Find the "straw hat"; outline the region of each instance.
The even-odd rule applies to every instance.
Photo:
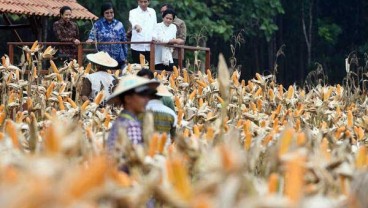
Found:
[[[96,64],[107,67],[114,67],[118,66],[118,62],[110,56],[107,52],[101,51],[100,52],[92,54],[89,54],[86,56],[88,60]]]
[[[174,94],[170,93],[168,89],[162,84],[161,84],[157,87],[156,91],[157,89],[157,91],[156,95],[159,96],[165,96],[172,97],[173,95]]]
[[[147,90],[154,90],[161,83],[155,80],[151,80],[141,77],[139,77],[135,75],[127,75],[122,77],[121,77],[118,84],[113,93],[109,96],[107,100],[109,100],[117,96],[130,90],[135,89],[137,93],[143,92]]]

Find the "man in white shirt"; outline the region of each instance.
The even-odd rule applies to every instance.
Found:
[[[138,8],[132,9],[129,13],[129,20],[132,26],[132,35],[131,40],[132,42],[137,41],[152,41],[152,37],[154,29],[157,24],[157,20],[156,13],[154,9],[148,7],[150,0],[137,0],[138,4]],[[150,60],[150,44],[131,44],[131,51],[132,55],[133,63],[140,63],[139,54],[144,55],[146,60]]]

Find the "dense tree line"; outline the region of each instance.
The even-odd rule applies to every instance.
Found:
[[[368,22],[366,11],[368,7],[368,2],[356,0],[302,0],[298,1],[292,0],[235,0],[231,1],[221,0],[167,0],[175,6],[178,14],[187,24],[189,36],[186,44],[210,47],[212,51],[212,66],[216,66],[218,53],[223,52],[228,59],[229,64],[239,68],[242,72],[242,78],[248,79],[254,76],[254,72],[269,73],[275,73],[279,82],[286,84],[296,83],[303,84],[308,74],[318,67],[322,67],[329,82],[334,83],[341,82],[345,75],[345,59],[352,52],[356,54],[361,65],[365,64],[364,55],[368,48],[368,41],[364,38],[368,28],[364,27]],[[111,0],[116,8],[116,18],[122,21],[127,29],[129,27],[128,16],[129,10],[137,6],[136,0],[127,1]],[[100,12],[100,7],[103,1],[87,0],[77,1],[98,16]],[[91,22],[79,22],[84,38],[91,27]],[[165,1],[152,1],[150,6],[158,12],[161,4]],[[3,41],[11,41],[9,37],[2,36]]]

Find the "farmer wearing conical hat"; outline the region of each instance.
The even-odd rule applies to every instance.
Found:
[[[107,97],[111,95],[115,86],[117,85],[118,79],[111,74],[107,73],[107,69],[116,67],[118,64],[118,62],[112,58],[110,56],[107,52],[101,52],[96,53],[87,55],[87,59],[94,64],[97,71],[91,74],[87,74],[84,79],[82,85],[81,94],[81,98],[83,101],[89,100],[93,101],[94,99],[101,90],[103,90],[104,96],[103,105],[105,102]]]
[[[121,111],[119,117],[115,121],[110,131],[107,143],[109,151],[112,151],[115,145],[115,142],[119,135],[120,129],[124,128],[130,140],[133,144],[143,144],[142,131],[142,127],[140,122],[137,117],[137,116],[145,111],[145,107],[149,100],[149,96],[156,93],[156,89],[160,82],[153,80],[151,80],[133,75],[126,75],[121,78],[116,88],[112,94],[108,99],[108,102],[120,103],[123,107],[125,109]]]

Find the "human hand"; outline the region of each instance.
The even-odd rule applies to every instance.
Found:
[[[76,45],[79,45],[80,44],[80,40],[76,39],[72,42]]]
[[[136,32],[140,33],[142,31],[142,27],[139,25],[137,25],[133,28],[137,31]]]
[[[86,39],[86,43],[92,43],[94,41],[92,39],[88,39],[87,41]]]

